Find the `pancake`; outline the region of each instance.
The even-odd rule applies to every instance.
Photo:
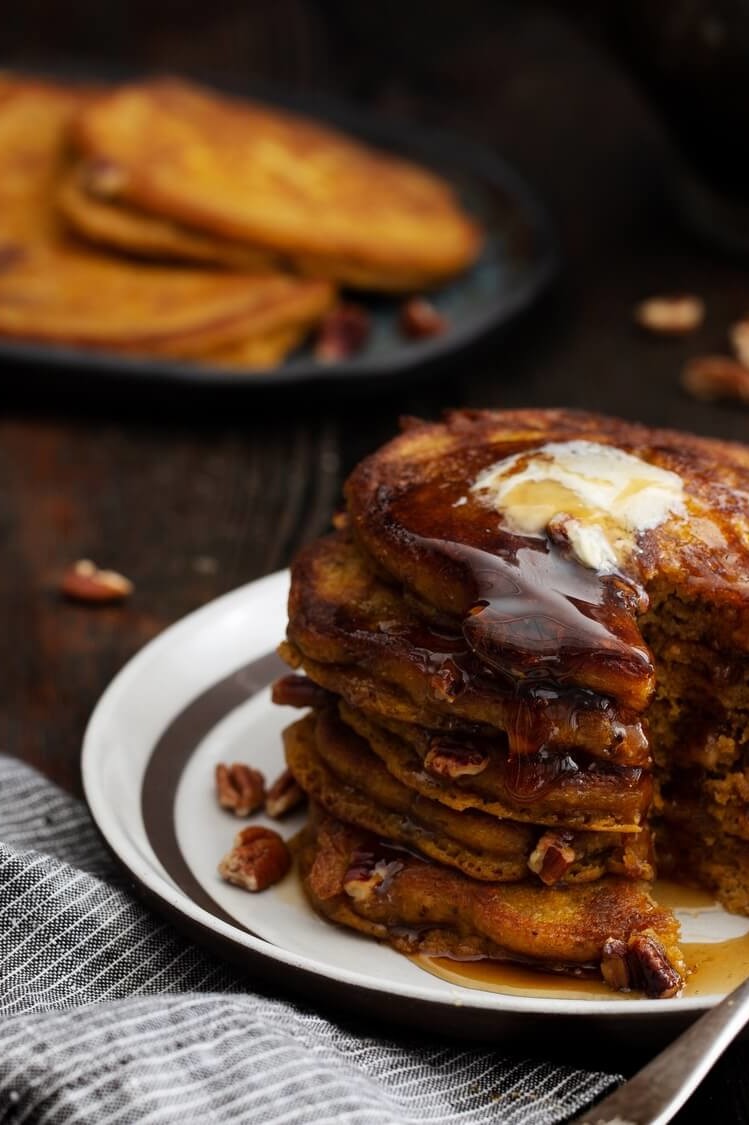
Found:
[[[490,744],[477,737],[461,738],[452,733],[446,738],[416,724],[378,722],[342,701],[340,710],[343,720],[365,739],[372,750],[382,759],[390,773],[408,787],[455,810],[477,809],[494,817],[595,831],[615,829],[636,834],[643,823],[653,795],[649,771],[596,765],[582,754],[519,756],[511,760],[506,754],[493,751]],[[477,750],[486,757],[487,765],[480,771],[450,777],[449,760],[459,761]],[[436,751],[440,758],[448,757],[448,770],[440,772],[428,763]]]
[[[579,975],[604,975],[614,986],[639,987],[655,998],[673,996],[682,985],[686,970],[677,945],[678,927],[671,913],[656,907],[644,884],[610,877],[578,886],[555,889],[536,883],[503,884],[480,882],[439,864],[423,861],[400,849],[394,849],[372,835],[314,811],[298,846],[298,862],[306,892],[315,908],[330,920],[385,941],[404,953],[463,958],[489,957]]]
[[[0,241],[5,246],[49,239],[57,233],[59,225],[54,207],[50,203],[56,190],[65,156],[64,135],[75,113],[91,93],[87,89],[18,78],[0,71]]]
[[[96,160],[107,169],[101,190],[109,199],[210,235],[278,253],[308,274],[349,285],[407,292],[435,285],[467,268],[479,253],[480,237],[476,224],[464,214],[450,187],[436,175],[404,160],[375,151],[324,125],[252,102],[241,102],[168,78],[121,87],[86,106],[76,120],[75,137],[88,183],[96,182]]]
[[[440,717],[488,726],[506,732],[516,753],[526,753],[539,742],[564,749],[575,747],[623,765],[639,766],[649,764],[648,747],[638,715],[586,690],[561,691],[541,697],[521,696],[507,679],[500,679],[476,656],[455,622],[431,627],[406,601],[397,587],[382,582],[344,531],[314,542],[293,560],[287,637],[300,654],[308,674],[323,686],[343,695],[353,706],[378,711],[386,717],[418,721],[427,726],[440,727]],[[459,691],[445,690],[451,679],[458,680]]]
[[[316,313],[309,323],[302,323],[269,331],[264,334],[259,334],[222,348],[213,353],[201,357],[201,361],[213,366],[236,370],[253,369],[261,372],[276,367],[301,346],[313,325],[317,323],[318,317]]]
[[[642,614],[642,588],[659,620],[684,608],[694,630],[713,644],[746,651],[749,646],[749,601],[745,576],[749,576],[749,451],[739,446],[570,411],[453,412],[443,424],[416,425],[359,465],[348,481],[347,495],[353,530],[361,545],[385,571],[430,605],[459,621],[473,648],[488,664],[522,684],[546,674],[600,692],[635,710],[643,710],[652,700],[655,684],[654,662],[636,622]],[[510,529],[497,512],[492,515],[474,486],[485,469],[517,454],[531,454],[550,443],[582,441],[618,448],[679,477],[686,487],[688,509],[637,535],[631,574],[599,574],[569,558],[562,549],[551,549],[547,536],[529,536]],[[520,581],[518,607],[534,599],[537,610],[513,622],[513,600],[500,593]],[[504,613],[501,652],[493,648]],[[468,613],[480,604],[487,612]]]
[[[609,872],[635,879],[652,878],[649,834],[629,836],[620,833],[584,832],[549,833],[544,827],[487,816],[480,812],[458,812],[421,795],[401,783],[373,754],[367,743],[341,722],[332,709],[308,716],[283,732],[287,763],[296,780],[309,797],[339,819],[372,832],[381,838],[415,849],[423,855],[484,881],[514,882],[538,876],[543,882],[573,884],[595,880]],[[550,846],[564,848],[564,863],[542,865],[542,858]]]
[[[160,260],[217,265],[253,273],[278,272],[280,262],[272,253],[192,230],[171,220],[100,198],[87,189],[82,168],[76,167],[67,173],[57,189],[57,204],[66,221],[77,234],[95,244],[128,254]]]
[[[55,207],[56,191],[67,160],[67,132],[75,112],[92,96],[91,92],[7,77],[0,79],[0,336],[16,340],[94,348],[136,354],[190,358],[228,349],[226,363],[248,364],[250,342],[258,337],[261,362],[272,362],[330,307],[334,294],[329,283],[278,274],[265,276],[163,266],[104,256],[89,250],[66,237]]]
[[[191,358],[248,341],[253,335],[273,333],[299,321],[309,324],[329,306],[333,295],[326,282],[272,276],[258,277],[155,266],[126,261],[115,261],[63,246],[20,245],[13,240],[3,248],[18,251],[0,267],[0,336],[19,340],[97,348],[137,354]]]

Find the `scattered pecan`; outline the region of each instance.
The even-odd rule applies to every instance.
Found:
[[[576,857],[575,851],[571,844],[573,838],[571,833],[563,832],[548,832],[541,836],[534,850],[529,857],[528,866],[545,884],[552,885],[559,882],[565,875],[575,861]]]
[[[296,781],[290,770],[286,769],[276,780],[267,792],[265,800],[265,811],[271,818],[278,819],[297,808],[305,799],[305,794]]]
[[[281,836],[273,830],[252,825],[242,830],[235,839],[234,846],[218,865],[219,875],[228,882],[252,892],[261,891],[281,880],[290,868],[291,858],[288,848]]]
[[[272,701],[277,704],[291,706],[299,708],[312,707],[323,707],[331,700],[331,694],[304,675],[294,674],[289,674],[276,681],[272,687]]]
[[[125,186],[127,178],[126,170],[119,164],[107,157],[94,157],[85,162],[81,171],[82,183],[85,190],[95,196],[108,199],[120,194]]]
[[[348,896],[356,901],[360,902],[370,898],[372,894],[386,890],[390,882],[397,873],[403,869],[404,864],[396,860],[388,861],[384,859],[375,860],[374,856],[369,853],[355,853],[350,866],[343,877],[343,889]]]
[[[265,779],[260,771],[241,763],[235,763],[229,767],[222,763],[218,763],[215,770],[215,777],[218,800],[221,806],[232,811],[239,817],[245,817],[256,811],[263,805],[265,798]]]
[[[639,326],[655,334],[670,335],[679,335],[686,334],[698,328],[704,320],[705,309],[703,300],[695,295],[685,294],[652,296],[635,306],[634,317]]]
[[[683,986],[683,978],[670,962],[660,941],[651,930],[631,935],[626,943],[613,937],[607,938],[602,950],[601,972],[604,978],[611,987],[621,991],[642,990],[650,998],[664,999],[674,997]]]
[[[692,359],[686,365],[682,374],[682,384],[689,394],[696,398],[703,400],[731,399],[749,403],[749,368],[745,367],[737,360],[727,356],[705,356]]]
[[[122,601],[132,594],[134,587],[132,582],[119,573],[109,570],[100,570],[91,560],[83,559],[75,563],[64,572],[60,584],[61,593],[68,598],[82,602],[99,603]]]
[[[486,769],[489,763],[488,753],[476,747],[463,744],[441,736],[435,736],[430,741],[429,748],[424,760],[424,767],[432,774],[452,780],[464,776],[474,776]]]
[[[445,332],[448,326],[446,318],[438,312],[434,305],[424,297],[415,296],[402,303],[399,318],[399,327],[404,336],[414,339],[422,339],[440,335]]]
[[[362,307],[351,303],[342,303],[325,315],[319,327],[314,350],[315,358],[322,363],[337,362],[359,352],[364,346],[369,336],[371,324],[370,317]]]
[[[741,320],[732,325],[730,332],[730,338],[735,355],[741,364],[749,369],[749,320]]]

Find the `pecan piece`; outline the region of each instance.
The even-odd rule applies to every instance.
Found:
[[[460,743],[440,736],[431,739],[428,751],[424,759],[424,768],[432,774],[452,780],[464,776],[474,776],[486,769],[489,763],[488,753],[476,747]]]
[[[615,991],[629,991],[631,987],[631,980],[628,962],[628,950],[625,942],[610,936],[605,942],[602,949],[601,972],[605,982]]]
[[[567,832],[549,832],[542,835],[528,860],[528,867],[533,872],[547,885],[552,885],[559,882],[566,874],[575,861],[576,854],[574,849],[571,845],[573,838],[572,834]]]
[[[749,368],[745,367],[737,360],[727,356],[706,356],[692,359],[686,365],[682,374],[682,386],[693,397],[704,401],[728,399],[749,403]]]
[[[606,940],[602,950],[601,973],[611,987],[621,991],[641,990],[650,998],[662,999],[674,997],[683,986],[683,979],[671,963],[660,941],[651,930],[631,935],[627,942],[611,937]]]
[[[272,701],[277,704],[300,708],[311,707],[321,708],[331,701],[331,694],[304,675],[298,674],[288,674],[274,683],[272,687]]]
[[[291,867],[291,857],[287,845],[279,834],[273,830],[251,825],[238,833],[233,848],[218,864],[218,873],[228,882],[252,892],[261,891],[281,880]]]
[[[290,770],[286,769],[276,780],[267,792],[265,800],[265,810],[268,816],[275,819],[281,818],[298,807],[305,799],[305,793],[296,781]]]
[[[119,164],[107,157],[100,156],[89,159],[81,168],[81,179],[82,185],[86,191],[99,198],[109,199],[121,193],[126,184],[127,178],[126,170]]]
[[[399,318],[399,327],[404,336],[414,339],[422,339],[437,336],[443,334],[448,326],[446,318],[440,314],[433,304],[424,297],[416,296],[404,302],[401,307]]]
[[[222,807],[232,811],[237,817],[246,817],[260,808],[265,801],[265,779],[261,772],[242,763],[235,763],[230,766],[220,763],[215,767],[215,777],[218,800]]]
[[[697,296],[689,294],[674,294],[653,296],[640,302],[635,308],[634,313],[635,320],[639,326],[655,334],[670,335],[679,335],[686,334],[698,328],[704,320],[705,310],[704,302]]]
[[[351,864],[343,877],[343,889],[348,896],[358,902],[366,901],[375,893],[385,891],[395,875],[403,869],[404,864],[396,860],[375,859],[371,853],[359,852],[353,854]]]
[[[464,675],[455,662],[448,657],[443,663],[440,669],[431,676],[429,682],[432,695],[436,699],[447,702],[453,702],[465,685]]]
[[[112,570],[100,570],[90,559],[80,559],[66,570],[60,582],[60,591],[66,597],[80,602],[99,603],[122,601],[131,595],[134,589],[133,583],[122,575]]]
[[[320,363],[330,363],[337,362],[357,353],[364,347],[370,332],[370,317],[362,307],[351,303],[344,303],[331,310],[322,320],[318,330],[314,351],[315,357]]]

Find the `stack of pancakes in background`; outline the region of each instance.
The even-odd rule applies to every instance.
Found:
[[[656,854],[669,874],[710,887],[732,908],[749,912],[749,832],[734,835],[731,865],[692,863],[674,835],[680,806],[694,827],[691,851],[708,855],[712,844],[737,828],[716,812],[718,773],[708,773],[703,753],[721,730],[741,729],[736,683],[749,680],[749,642],[747,597],[738,597],[733,567],[747,569],[749,454],[740,447],[565,411],[453,412],[443,424],[410,423],[403,434],[358,466],[346,486],[347,510],[334,533],[306,548],[293,565],[287,638],[280,651],[291,666],[304,671],[277,684],[276,700],[313,709],[284,733],[288,766],[313,803],[299,851],[306,892],[320,913],[409,952],[459,958],[492,957],[565,972],[601,975],[616,988],[644,989],[651,996],[674,996],[687,975],[674,915],[649,895]],[[633,502],[642,525],[614,566],[585,554],[611,548],[601,531],[611,514],[588,511],[574,492],[556,485],[542,532],[518,531],[478,487],[485,473],[533,471],[545,497],[544,468],[556,455],[579,458],[584,488],[601,488],[597,461],[612,461],[615,490]],[[710,653],[722,652],[709,706],[704,685],[690,682],[687,665],[697,650],[704,679]],[[643,504],[668,501],[657,523]],[[744,770],[737,734],[732,744],[734,770]],[[725,500],[742,480],[743,505]],[[624,551],[624,532],[614,527],[611,542]]]
[[[222,367],[270,367],[282,361],[334,306],[340,285],[399,293],[434,287],[472,264],[481,247],[479,229],[463,212],[450,187],[432,173],[373,150],[326,127],[268,107],[231,100],[176,80],[154,80],[107,90],[58,85],[0,74],[0,337],[163,357],[187,358]]]

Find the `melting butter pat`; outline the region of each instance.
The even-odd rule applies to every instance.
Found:
[[[605,572],[614,571],[634,549],[636,534],[655,527],[671,515],[684,514],[683,480],[676,473],[660,468],[615,447],[582,440],[549,443],[535,450],[514,455],[490,466],[476,479],[471,489],[483,503],[501,513],[508,529],[526,534],[541,534],[556,527],[564,536],[579,561],[590,568]]]

